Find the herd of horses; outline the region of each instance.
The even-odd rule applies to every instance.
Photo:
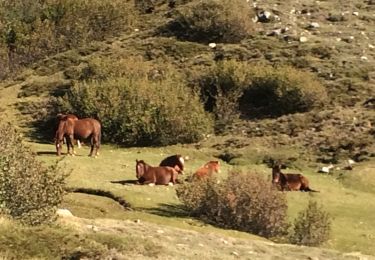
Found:
[[[61,155],[62,147],[64,140],[66,140],[68,154],[75,155],[74,144],[74,140],[80,140],[90,138],[91,147],[89,156],[98,156],[101,142],[101,125],[98,120],[91,118],[86,118],[80,119],[76,116],[72,114],[57,114],[57,121],[58,119],[55,135],[55,144],[58,157]],[[169,156],[161,161],[159,165],[155,167],[148,164],[142,160],[136,160],[136,174],[137,182],[143,185],[147,184],[152,185],[172,185],[179,183],[178,176],[183,174],[185,161],[184,157],[179,154]],[[318,192],[309,187],[309,182],[307,178],[301,174],[293,173],[285,173],[281,172],[281,163],[275,163],[272,169],[272,182],[280,191],[295,191]],[[216,173],[220,172],[220,165],[219,161],[209,161],[196,170],[190,180],[201,180],[209,177]]]

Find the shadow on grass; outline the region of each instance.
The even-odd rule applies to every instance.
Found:
[[[148,213],[164,217],[170,217],[187,218],[191,218],[191,216],[188,211],[187,211],[183,205],[178,205],[168,204],[160,203],[162,204],[158,204],[158,207],[150,208],[138,208],[136,209],[147,213]]]
[[[67,188],[66,190],[67,192],[82,193],[86,194],[99,196],[106,197],[115,201],[121,205],[124,209],[131,210],[131,205],[126,200],[121,197],[114,194],[112,192],[98,189],[86,188],[75,188],[71,187],[73,188]]]
[[[121,180],[117,181],[110,181],[111,183],[118,184],[126,185],[133,184],[138,184],[138,180]]]
[[[36,153],[38,156],[43,155],[52,155],[56,156],[56,152],[54,151],[37,151]]]

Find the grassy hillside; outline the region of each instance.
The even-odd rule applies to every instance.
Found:
[[[151,79],[179,74],[188,86],[196,87],[200,75],[210,69],[218,60],[234,60],[254,66],[269,65],[275,66],[286,65],[312,73],[327,90],[328,99],[324,105],[309,112],[289,114],[278,117],[253,117],[243,110],[235,120],[213,135],[207,136],[200,142],[162,147],[124,147],[108,143],[103,146],[98,159],[88,158],[88,147],[84,147],[75,157],[66,156],[58,163],[72,170],[67,182],[68,188],[81,188],[110,192],[130,203],[131,210],[124,209],[115,202],[99,196],[76,193],[68,193],[62,206],[71,210],[73,215],[86,219],[63,220],[63,227],[68,226],[84,237],[85,247],[76,254],[92,251],[98,253],[87,257],[108,257],[127,258],[122,254],[129,249],[133,258],[194,258],[194,254],[205,254],[209,258],[231,259],[237,256],[252,259],[272,258],[293,259],[305,257],[337,259],[357,257],[341,253],[357,251],[375,256],[375,222],[373,218],[375,214],[374,196],[375,190],[375,117],[374,102],[365,102],[375,97],[375,42],[375,6],[373,1],[280,1],[269,0],[259,2],[251,1],[252,19],[263,11],[270,12],[270,20],[253,22],[252,33],[237,43],[217,43],[214,48],[205,43],[187,40],[173,34],[170,24],[178,14],[187,11],[195,1],[177,1],[174,7],[168,6],[168,1],[143,1],[148,7],[134,5],[130,0],[123,7],[127,6],[125,24],[103,34],[103,39],[90,34],[86,35],[88,41],[77,42],[45,53],[39,52],[27,62],[21,63],[0,73],[0,120],[10,122],[19,128],[40,159],[48,164],[56,161],[51,124],[45,124],[57,109],[51,106],[51,98],[61,97],[71,86],[111,76],[145,74]],[[289,172],[302,172],[309,178],[312,188],[321,191],[316,194],[294,192],[288,194],[288,216],[292,221],[305,206],[311,196],[323,205],[333,218],[333,232],[330,240],[321,247],[342,251],[340,253],[326,250],[261,243],[262,238],[249,234],[218,228],[191,217],[183,210],[173,187],[152,187],[135,185],[135,159],[142,159],[155,166],[163,158],[175,152],[190,157],[186,164],[188,175],[209,159],[219,158],[223,164],[222,178],[231,170],[259,172],[270,179],[271,171],[268,164],[275,160],[282,160],[289,166]],[[130,232],[136,241],[147,238],[146,245],[140,249],[132,247],[120,232]],[[41,252],[27,253],[29,257],[56,258],[63,252]],[[0,242],[5,257],[16,257],[12,251],[17,252],[5,241]],[[317,173],[319,168],[332,162],[336,166],[330,174]],[[54,230],[41,231],[41,237],[60,236],[60,225]],[[72,244],[65,248],[68,256],[81,241],[72,239]],[[6,48],[1,44],[0,59],[6,64]],[[348,158],[356,161],[352,170],[345,170]],[[87,231],[88,224],[97,226],[100,232]],[[2,226],[5,233],[11,228],[5,221]],[[168,243],[159,239],[164,237],[175,246],[170,248]],[[12,237],[17,241],[24,241],[19,236]],[[56,237],[57,244],[66,242]],[[183,233],[186,239],[179,237],[176,233]],[[200,244],[207,245],[208,251]],[[21,227],[17,232],[25,232]]]

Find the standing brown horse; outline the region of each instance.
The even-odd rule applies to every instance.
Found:
[[[162,160],[159,166],[167,166],[177,169],[175,170],[181,174],[183,174],[184,168],[184,159],[182,156],[182,155],[177,154],[175,155],[169,156]]]
[[[58,128],[55,135],[55,143],[58,157],[61,153],[62,145],[64,137],[65,137],[67,141],[68,154],[74,154],[74,147],[73,143],[74,141],[74,137],[79,138],[85,139],[89,137],[91,138],[91,148],[89,156],[93,156],[94,150],[95,147],[95,156],[97,156],[100,145],[101,139],[101,124],[96,120],[91,118],[77,119],[73,119],[66,116],[60,119],[59,123]],[[71,153],[70,148],[73,148]]]
[[[209,161],[198,169],[194,174],[193,177],[193,179],[200,179],[212,176],[213,173],[218,173],[220,170],[220,162],[218,161]]]
[[[301,174],[293,174],[289,173],[285,174],[281,172],[281,166],[280,164],[276,164],[272,169],[272,183],[277,185],[282,191],[286,190],[287,191],[301,191],[318,192],[315,190],[313,190],[309,188],[309,182],[307,178]]]
[[[56,117],[57,118],[57,122],[55,130],[55,132],[57,131],[58,127],[60,121],[66,119],[78,120],[79,119],[76,115],[72,114],[68,114],[58,113]],[[76,139],[76,141],[79,149],[80,147],[81,149],[81,143],[79,139]],[[66,138],[64,138],[63,141],[64,145],[66,142]]]
[[[174,185],[176,183],[178,175],[178,173],[174,168],[166,166],[153,167],[149,165],[142,160],[136,160],[136,176],[140,184],[147,184],[168,185],[171,181]]]

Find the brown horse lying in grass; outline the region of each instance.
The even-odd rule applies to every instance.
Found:
[[[217,173],[220,172],[220,162],[218,161],[209,161],[198,169],[193,175],[193,179],[200,179],[212,176],[213,173]]]
[[[140,184],[148,184],[165,185],[169,185],[170,182],[174,184],[176,184],[178,173],[174,168],[166,166],[153,167],[149,165],[142,160],[136,160],[136,176]]]
[[[182,155],[177,154],[164,158],[159,165],[160,166],[168,166],[174,168],[178,173],[183,174],[184,169],[184,165],[185,161]]]
[[[272,183],[277,185],[279,189],[288,191],[301,191],[318,192],[315,190],[313,190],[309,188],[309,182],[307,178],[301,174],[293,174],[289,173],[285,174],[281,172],[281,166],[280,164],[276,164],[272,169]]]
[[[59,123],[58,128],[55,135],[55,143],[58,156],[61,155],[62,145],[64,137],[66,138],[67,142],[68,154],[75,154],[74,149],[74,137],[85,139],[91,137],[91,148],[89,156],[93,156],[95,148],[95,156],[97,156],[100,145],[101,139],[101,124],[96,120],[91,118],[77,119],[73,119],[66,116],[60,119]],[[72,150],[71,152],[70,147]]]

